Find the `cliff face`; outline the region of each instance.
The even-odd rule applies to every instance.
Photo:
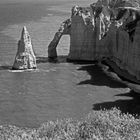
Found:
[[[101,0],[96,3],[92,4],[89,8],[83,8],[75,6],[72,10],[71,25],[71,33],[70,40],[71,38],[70,47],[70,52],[68,58],[74,60],[101,60],[104,58],[108,59],[117,65],[121,69],[127,72],[138,80],[139,83],[140,77],[140,12],[139,3],[129,1],[125,1],[121,0],[114,3],[112,3],[116,1]]]
[[[48,55],[51,59],[57,57],[56,48],[58,43],[60,39],[63,34],[70,34],[70,51],[67,59],[74,60],[97,60],[101,61],[105,59],[110,61],[106,61],[118,72],[116,66],[121,70],[120,75],[126,78],[130,77],[129,79],[134,81],[140,83],[140,6],[140,2],[136,0],[135,1],[131,0],[98,0],[97,2],[90,5],[90,7],[82,7],[74,6],[72,9],[72,13],[71,18],[62,23],[52,42],[50,44],[48,48]]]
[[[75,6],[72,10],[73,11],[71,12],[76,14],[72,14],[71,34],[70,39],[71,40],[70,44],[70,48],[69,59],[80,60],[96,60],[109,55],[108,42],[104,41],[108,39],[104,38],[105,35],[108,30],[108,26],[110,25],[110,13],[107,11],[106,6],[103,10],[101,7],[94,7],[95,8],[93,12],[93,7],[83,8]],[[103,13],[99,15],[99,11],[100,12],[103,11]],[[94,11],[96,11],[97,11],[95,15]]]

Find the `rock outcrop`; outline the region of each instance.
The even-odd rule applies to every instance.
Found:
[[[111,62],[107,64],[114,66],[114,64],[123,72],[122,76],[138,83],[140,83],[140,2],[136,0],[135,1],[131,0],[98,0],[97,2],[90,5],[90,7],[80,7],[76,6],[72,8],[72,13],[70,21],[71,25],[69,25],[70,35],[70,51],[67,59],[74,60],[100,60],[98,61],[106,60]],[[51,44],[56,48],[57,43]],[[134,78],[128,78],[132,76]]]
[[[72,8],[71,25],[70,43],[70,52],[68,58],[72,60],[94,60],[94,52],[95,48],[94,47],[96,42],[95,42],[94,38],[96,38],[96,35],[93,29],[94,29],[94,20],[93,22],[91,16],[90,12],[90,8],[84,8],[76,6]]]
[[[48,57],[51,59],[56,59],[57,57],[57,53],[56,49],[59,42],[62,36],[63,35],[65,34],[66,36],[66,34],[70,35],[71,30],[70,32],[71,28],[71,21],[72,20],[68,19],[67,20],[63,22],[58,30],[55,35],[53,39],[49,45],[48,48]]]
[[[21,33],[21,38],[18,43],[18,48],[14,63],[12,68],[16,70],[21,70],[32,69],[36,69],[37,65],[36,67],[36,58],[33,50],[30,36],[26,28],[27,27],[23,27],[22,34]]]

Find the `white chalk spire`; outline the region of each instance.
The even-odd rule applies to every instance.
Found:
[[[21,38],[18,43],[18,48],[17,53],[15,59],[14,66],[13,64],[13,69],[21,70],[28,69],[35,69],[37,67],[36,64],[36,58],[34,54],[32,45],[30,36],[28,31],[27,30],[26,26],[24,26],[21,34]]]

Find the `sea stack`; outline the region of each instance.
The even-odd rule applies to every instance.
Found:
[[[14,63],[12,69],[19,70],[34,69],[36,69],[37,65],[36,67],[36,59],[33,49],[30,36],[28,32],[26,27],[24,26],[22,31],[21,38],[18,43],[18,48]]]

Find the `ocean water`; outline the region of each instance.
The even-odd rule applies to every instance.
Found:
[[[59,63],[49,63],[47,60],[47,47],[61,23],[64,20],[70,17],[70,11],[72,6],[76,4],[83,6],[93,2],[85,0],[79,1],[74,0],[62,1],[30,2],[4,2],[0,4],[0,124],[10,124],[23,127],[38,127],[40,124],[50,120],[69,118],[80,119],[86,116],[93,108],[94,104],[105,102],[113,102],[123,98],[117,95],[129,92],[129,89],[123,85],[113,80],[104,74],[101,69],[93,64],[75,64],[66,62],[66,57],[69,51],[69,36],[62,37],[57,49],[59,57]],[[17,43],[20,37],[21,31],[23,26],[26,26],[31,36],[35,52],[38,59],[38,69],[34,71],[12,71],[10,70],[15,58],[17,47]],[[130,100],[131,98],[126,97]]]

